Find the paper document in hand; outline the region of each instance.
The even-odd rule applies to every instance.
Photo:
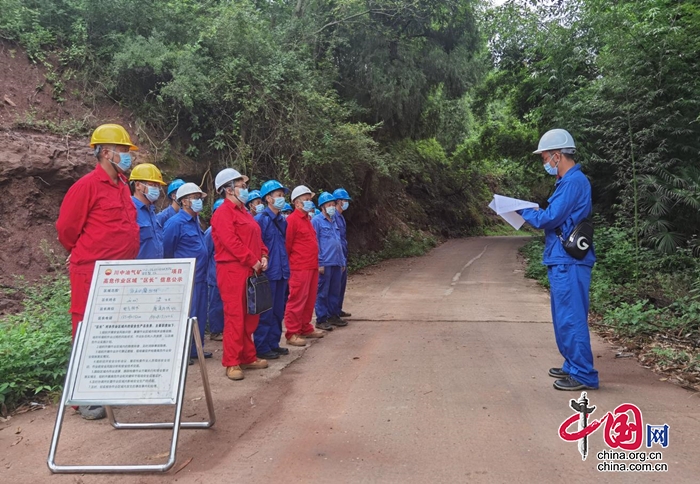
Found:
[[[529,208],[539,208],[539,205],[536,203],[499,195],[495,195],[488,207],[493,210],[518,231],[526,221],[515,211]]]

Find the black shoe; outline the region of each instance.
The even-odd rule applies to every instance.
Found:
[[[188,364],[190,366],[192,366],[194,363],[194,359],[190,358]]]
[[[343,317],[350,317],[352,316],[351,313],[348,313],[342,310],[341,309],[340,315],[341,319]]]
[[[343,327],[348,325],[348,323],[337,316],[335,316],[328,321],[334,326]]]
[[[319,322],[317,320],[316,324],[316,328],[326,331],[333,331],[333,328],[331,324],[327,321]]]
[[[562,368],[550,368],[548,374],[552,377],[560,379],[564,379],[569,376],[569,374],[563,371]]]
[[[555,381],[553,385],[555,389],[565,391],[591,390],[595,390],[596,388],[585,385],[579,382],[570,376],[567,377],[567,378]]]
[[[256,355],[258,359],[270,360],[274,359],[278,359],[280,356],[278,353],[271,351],[265,353]]]
[[[288,355],[289,353],[289,349],[280,347],[276,347],[278,348],[272,348],[272,350],[271,351],[276,353],[280,355]]]
[[[205,360],[206,359],[209,359],[213,357],[213,356],[212,352],[203,351],[205,352],[203,352]],[[190,358],[193,359],[197,359],[198,357],[196,353],[195,354],[191,354]]]

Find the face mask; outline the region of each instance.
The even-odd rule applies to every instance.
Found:
[[[273,206],[277,209],[280,210],[283,208],[284,208],[285,202],[285,198],[283,197],[276,197],[274,200]]]
[[[261,214],[264,210],[264,208],[265,208],[263,204],[259,204],[255,206],[255,211],[257,214]]]
[[[550,154],[548,162],[544,164],[544,168],[546,172],[550,175],[554,176],[558,175],[558,163],[557,166],[552,166],[550,162],[552,161],[553,157],[554,156]]]
[[[307,212],[311,212],[314,208],[314,205],[312,201],[308,200],[303,202],[303,210]]]
[[[554,176],[558,175],[558,168],[555,166],[551,166],[549,162],[548,162],[544,164],[544,168],[546,172],[550,175]]]
[[[243,204],[246,204],[248,200],[249,196],[249,192],[247,188],[240,188],[237,197]]]
[[[128,171],[131,167],[132,163],[132,157],[130,153],[119,153],[120,158],[120,162],[115,166],[117,166],[124,172]]]
[[[197,213],[201,212],[203,208],[203,201],[200,199],[194,199],[196,200],[191,200],[191,204],[190,206],[191,210]]]
[[[148,190],[145,195],[146,198],[152,203],[158,200],[160,196],[160,189],[156,187],[154,187],[148,186]]]
[[[334,206],[330,206],[326,208],[326,212],[328,216],[332,217],[334,216],[336,212],[336,208]]]
[[[349,202],[345,201],[343,201],[341,206],[343,211],[345,211],[347,210],[349,206]]]

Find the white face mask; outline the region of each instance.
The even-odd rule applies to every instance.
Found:
[[[144,194],[147,199],[152,203],[158,200],[160,196],[160,189],[156,187],[147,186],[147,192]]]

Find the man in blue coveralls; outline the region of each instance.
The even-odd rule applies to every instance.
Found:
[[[344,300],[347,284],[347,279],[348,275],[347,270],[348,253],[347,232],[347,225],[343,213],[349,208],[349,204],[352,200],[347,191],[343,188],[338,188],[332,193],[336,200],[336,211],[335,220],[340,231],[341,239],[345,261],[345,265],[342,269],[340,294],[339,305],[340,312],[337,316],[341,318],[346,317],[352,316],[343,310]]]
[[[208,252],[204,236],[199,220],[198,213],[203,209],[203,198],[207,196],[195,183],[185,183],[176,191],[176,198],[181,210],[165,223],[163,246],[165,258],[195,258],[196,262],[193,295],[190,308],[190,317],[197,317],[200,335],[203,343],[207,316],[207,288]],[[194,342],[192,343],[190,359],[197,358]],[[212,358],[212,353],[204,352],[206,358]]]
[[[318,290],[315,308],[317,320],[316,327],[325,330],[333,330],[333,326],[346,326],[347,323],[338,317],[340,310],[339,303],[340,297],[342,269],[346,263],[344,258],[340,232],[335,220],[336,209],[334,196],[327,192],[322,192],[318,201],[321,212],[312,218],[312,224],[316,232],[319,249],[319,273]]]
[[[158,222],[154,204],[159,198],[161,193],[161,186],[165,185],[160,171],[154,164],[144,163],[133,167],[129,180],[133,190],[132,200],[137,212],[137,223],[139,227],[140,246],[137,259],[163,259],[163,232],[162,225]]]
[[[284,316],[288,283],[290,275],[289,261],[285,246],[287,223],[281,212],[286,204],[285,195],[290,191],[277,180],[268,180],[261,186],[260,194],[267,207],[254,218],[261,228],[263,242],[269,252],[269,260],[268,267],[265,273],[270,283],[273,304],[271,309],[261,314],[258,326],[254,334],[257,357],[261,359],[276,359],[289,353],[288,349],[279,347],[279,343],[282,335],[282,321]]]
[[[556,342],[564,361],[562,368],[550,368],[549,375],[557,379],[554,383],[555,389],[574,391],[585,389],[597,389],[599,385],[598,372],[594,369],[588,324],[589,292],[592,268],[596,259],[592,245],[583,259],[579,260],[568,254],[556,232],[558,228],[565,240],[578,224],[592,213],[591,187],[588,180],[574,160],[575,144],[571,135],[564,129],[553,129],[543,135],[535,152],[541,155],[545,169],[550,175],[558,177],[547,209],[527,209],[519,211],[523,218],[534,227],[545,231],[545,244],[543,264],[547,266],[550,288],[552,316]]]
[[[157,214],[157,222],[164,228],[166,221],[179,212],[180,208],[176,198],[176,192],[185,182],[180,179],[174,179],[168,186],[166,195],[169,201],[171,202],[170,205]]]
[[[205,241],[209,255],[207,276],[208,292],[208,315],[207,319],[210,333],[210,340],[215,341],[222,341],[224,324],[223,303],[217,283],[216,276],[216,263],[214,257],[214,245],[211,233],[211,225],[204,233]],[[222,198],[215,201],[212,207],[212,216],[217,209],[223,204],[224,199]]]

